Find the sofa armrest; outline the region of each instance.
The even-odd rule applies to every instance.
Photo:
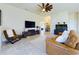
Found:
[[[57,42],[53,39],[48,39],[50,40],[46,40],[46,50],[47,54],[54,54],[58,55],[59,54],[61,55],[66,54],[64,55],[70,54],[68,55],[73,54],[78,54],[79,52],[78,50],[72,48],[58,42]]]
[[[79,50],[79,43],[76,44],[76,49]]]

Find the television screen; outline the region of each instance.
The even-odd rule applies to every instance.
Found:
[[[33,21],[25,21],[25,28],[34,28],[35,26],[35,22]]]
[[[59,24],[61,25],[56,25],[56,29],[60,29],[67,30],[67,24]]]

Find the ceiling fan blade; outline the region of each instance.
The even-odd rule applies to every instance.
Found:
[[[51,9],[48,10],[51,11]]]
[[[49,10],[49,8],[45,8],[45,11],[48,12]]]
[[[43,2],[42,5],[43,9],[45,6]]]
[[[46,11],[49,12],[47,11],[51,11],[52,7],[53,9],[52,5],[49,5],[49,7],[46,7]]]
[[[47,12],[48,12],[48,9],[44,10]]]
[[[47,3],[45,7],[49,6],[49,3]]]
[[[49,6],[46,7],[48,8],[52,6],[53,5],[49,5]]]
[[[42,8],[42,6],[38,4],[37,5]]]
[[[50,5],[46,8],[48,9],[52,9],[53,8],[52,5]]]
[[[49,7],[51,10],[53,8],[51,4]]]

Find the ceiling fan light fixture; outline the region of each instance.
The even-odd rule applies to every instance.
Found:
[[[53,5],[52,5],[48,3],[42,3],[42,5],[38,5],[40,8],[41,6],[41,11],[44,12],[48,12],[52,10],[53,9]]]
[[[45,12],[45,8],[43,8],[42,11]]]

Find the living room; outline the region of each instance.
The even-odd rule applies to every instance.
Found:
[[[55,31],[54,31],[57,24],[65,24],[67,25],[67,29],[68,31],[73,30],[77,32],[78,35],[79,31],[79,25],[78,27],[79,23],[78,24],[79,20],[79,9],[78,5],[79,5],[78,3],[50,3],[48,4],[53,6],[53,7],[51,11],[47,12],[48,11],[43,12],[40,6],[42,6],[42,3],[18,3],[20,4],[16,3],[0,3],[1,17],[0,33],[1,33],[0,35],[1,39],[0,37],[1,41],[0,39],[1,43],[0,41],[1,45],[0,43],[1,47],[1,52],[0,54],[22,54],[20,55],[24,54],[29,55],[27,54],[32,54],[37,55],[35,54],[42,55],[40,54],[47,55],[46,50],[45,44],[45,40],[46,38],[54,35],[55,33]],[[38,34],[34,34],[34,31],[30,31],[33,33],[28,35],[27,34],[23,36],[27,36],[25,37],[21,37],[23,38],[21,40],[16,42],[13,44],[9,43],[11,42],[7,43],[4,41],[7,41],[3,32],[5,30],[14,29],[16,33],[20,35],[20,38],[22,34],[25,33],[24,31],[26,31],[30,29],[29,27],[29,29],[25,29],[29,26],[25,26],[25,22],[27,24],[28,22],[29,24],[29,22],[34,24],[31,25],[36,24],[34,25],[35,28],[31,28],[32,29],[36,30],[35,27],[36,28],[38,28],[40,33]],[[47,28],[45,28],[47,24],[49,24],[49,28],[45,29]],[[26,48],[26,52],[25,50]]]

